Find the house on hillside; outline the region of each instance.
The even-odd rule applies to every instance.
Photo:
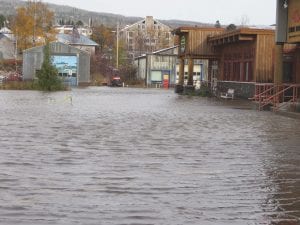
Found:
[[[79,49],[87,52],[91,55],[94,55],[98,44],[84,35],[81,34],[74,28],[71,34],[69,34],[61,33],[57,34],[57,41],[63,43],[73,46]]]
[[[59,75],[67,84],[73,86],[84,85],[88,85],[90,82],[90,54],[75,47],[59,42],[50,42],[50,52],[53,64],[58,69]],[[23,52],[23,80],[31,80],[36,79],[36,71],[40,70],[43,62],[44,54],[44,46],[39,46],[32,48],[28,49]]]
[[[12,40],[14,40],[14,35],[12,31],[8,28],[6,27],[4,27],[0,29],[0,33],[1,33],[7,37]]]
[[[16,54],[15,41],[9,38],[9,37],[2,33],[0,33],[0,60],[6,60],[15,59]]]
[[[73,33],[74,25],[58,25],[54,26],[55,30],[59,33],[64,34],[71,34]],[[78,27],[76,28],[79,34],[83,35],[89,38],[90,36],[91,38],[92,32],[92,28],[89,26],[85,26],[83,27]]]
[[[119,35],[121,40],[125,42],[127,50],[132,58],[139,56],[146,53],[150,53],[158,50],[174,46],[174,41],[171,32],[171,28],[155,19],[151,16],[147,16],[146,18],[131,25],[125,27],[125,28],[121,29]]]

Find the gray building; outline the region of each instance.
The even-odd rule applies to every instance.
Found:
[[[57,34],[57,41],[73,46],[79,49],[87,52],[91,55],[94,55],[95,53],[96,48],[98,45],[97,43],[85,36],[81,34],[80,35],[76,29],[74,29],[72,34],[67,34],[61,33]]]
[[[143,55],[139,57],[136,57],[134,62],[137,69],[137,76],[140,80],[144,80],[146,86],[157,86],[157,84],[163,84],[165,79],[168,78],[169,86],[173,86],[178,82],[179,68],[178,57],[177,59],[178,51],[178,46],[174,46],[169,48],[164,49]],[[208,60],[194,60],[194,72],[193,77],[194,85],[201,85],[201,83],[208,81]],[[184,82],[187,83],[188,65],[186,60],[184,67]]]
[[[50,42],[50,52],[53,64],[58,70],[60,76],[68,83],[73,86],[84,85],[88,85],[90,82],[90,54],[85,51],[79,50],[79,49],[60,42]],[[25,50],[23,53],[23,80],[31,80],[36,78],[36,71],[40,70],[43,62],[44,54],[44,46],[40,46]]]
[[[178,48],[176,46],[158,51],[140,56],[135,58],[134,63],[137,68],[138,72],[138,78],[145,81],[145,85],[149,86],[158,84],[162,84],[164,80],[168,79],[169,86],[175,85],[176,80],[176,67],[177,55],[176,53]]]

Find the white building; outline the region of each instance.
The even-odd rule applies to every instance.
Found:
[[[72,34],[74,27],[73,25],[60,25],[62,26],[58,25],[60,26],[55,26],[55,30],[59,32],[57,33],[64,34]],[[92,34],[92,28],[88,26],[84,27],[80,27],[76,28],[79,34],[82,35],[87,36],[85,37],[90,37]]]
[[[120,39],[126,43],[126,47],[128,51],[132,58],[139,56],[146,53],[150,53],[160,49],[171,47],[174,45],[174,41],[173,36],[171,33],[171,28],[152,18],[152,16],[147,16],[146,18],[131,25],[127,26],[120,30]]]

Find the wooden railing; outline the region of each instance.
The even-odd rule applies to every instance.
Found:
[[[263,110],[267,105],[272,106],[272,111],[277,111],[284,106],[288,104],[290,104],[295,109],[296,108],[296,104],[298,100],[300,91],[300,84],[283,84],[279,85],[275,84],[271,84],[267,83],[269,84],[256,84],[255,87],[255,94],[253,98],[250,98],[253,100],[258,103],[258,110]]]

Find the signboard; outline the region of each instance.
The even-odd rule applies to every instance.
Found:
[[[298,0],[289,0],[288,3],[288,42],[291,43],[295,43],[300,42],[300,1]]]
[[[53,55],[52,57],[52,61],[53,65],[57,68],[58,71],[60,76],[67,77],[76,77],[77,75],[77,56],[73,56],[57,55]]]
[[[284,4],[284,0],[277,0],[276,22],[277,26],[276,27],[276,31],[275,35],[276,43],[283,43],[287,42],[288,20],[287,22],[288,14],[288,12],[287,5]]]

